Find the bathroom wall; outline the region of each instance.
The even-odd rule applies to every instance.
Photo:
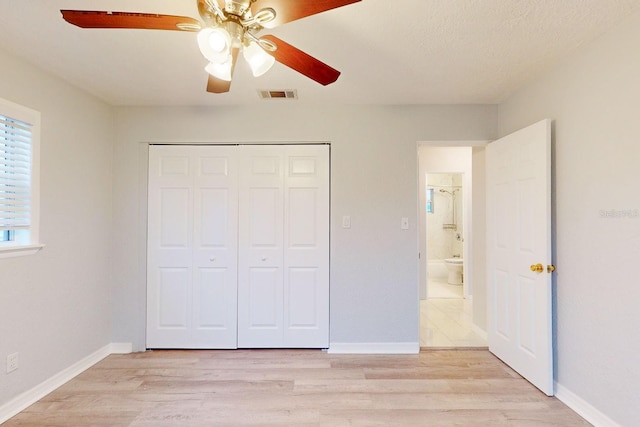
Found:
[[[457,256],[462,258],[463,250],[462,236],[464,236],[463,217],[463,191],[461,174],[426,174],[426,189],[433,188],[433,213],[427,213],[426,218],[427,260],[440,260]],[[455,224],[457,229],[445,228],[445,224]],[[448,193],[442,193],[441,189],[451,192],[455,191],[455,197]],[[460,239],[455,238],[459,235]]]

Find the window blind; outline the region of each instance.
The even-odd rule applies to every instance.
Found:
[[[32,134],[30,124],[6,116],[0,115],[0,230],[28,229],[30,225],[31,197],[31,156]]]

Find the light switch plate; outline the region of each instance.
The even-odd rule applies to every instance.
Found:
[[[347,215],[344,215],[342,221],[342,227],[345,228],[351,228],[351,217]]]
[[[409,220],[407,217],[403,217],[402,219],[401,217],[401,229],[404,230],[408,230],[409,228]]]

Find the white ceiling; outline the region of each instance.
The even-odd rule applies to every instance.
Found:
[[[584,43],[595,38],[640,6],[639,0],[368,0],[289,23],[261,34],[272,33],[342,72],[337,83],[324,87],[278,63],[263,77],[254,78],[243,60],[239,61],[230,93],[219,95],[206,93],[205,61],[198,51],[194,33],[150,30],[80,29],[63,21],[59,9],[104,10],[182,15],[199,18],[195,0],[0,0],[0,48],[27,60],[114,105],[243,105],[260,103],[257,90],[298,89],[299,102],[357,104],[409,104],[498,103],[530,79]]]

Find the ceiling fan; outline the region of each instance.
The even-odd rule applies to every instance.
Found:
[[[229,91],[233,74],[239,53],[242,52],[252,71],[254,76],[263,75],[277,61],[323,85],[327,85],[336,81],[341,72],[272,35],[256,36],[258,32],[266,28],[270,29],[295,20],[361,1],[362,0],[197,0],[198,9],[202,22],[191,17],[140,13],[73,10],[60,10],[65,21],[82,28],[101,28],[171,30],[193,32],[198,32],[198,45],[202,54],[209,62],[205,69],[209,75],[207,91],[213,93],[224,93]]]

